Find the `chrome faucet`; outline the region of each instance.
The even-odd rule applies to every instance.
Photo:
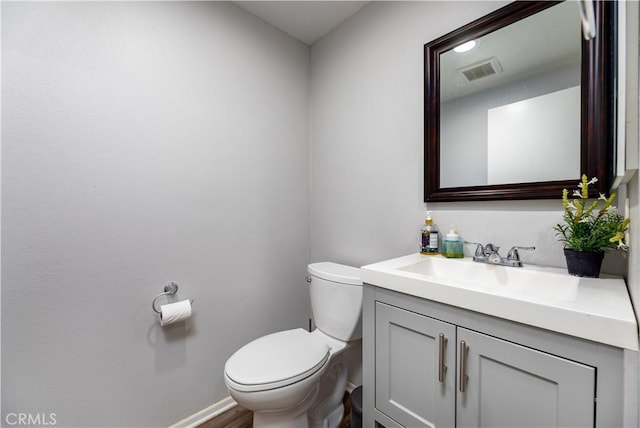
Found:
[[[490,243],[483,246],[482,244],[474,242],[464,241],[465,244],[476,245],[476,249],[473,257],[473,261],[483,263],[515,267],[522,267],[523,265],[519,255],[519,250],[535,250],[534,246],[528,247],[514,246],[509,251],[506,258],[503,258],[499,253],[500,247]]]

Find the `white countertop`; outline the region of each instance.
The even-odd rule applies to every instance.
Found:
[[[638,328],[626,285],[622,278],[604,275],[599,279],[572,277],[563,269],[531,265],[526,265],[522,268],[499,266],[473,262],[471,258],[457,259],[447,259],[439,255],[432,256],[417,253],[361,267],[361,278],[363,282],[394,291],[577,337],[621,348],[638,351]]]

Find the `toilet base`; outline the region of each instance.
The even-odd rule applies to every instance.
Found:
[[[319,388],[317,383],[310,391],[295,407],[282,411],[273,412],[267,411],[258,411],[254,412],[253,423],[253,428],[309,428],[308,416],[307,412],[309,408],[315,400],[318,394]]]
[[[309,428],[308,418],[306,412],[296,418],[292,419],[291,420],[290,415],[262,413],[254,413],[253,422],[253,428]]]
[[[308,411],[309,423],[310,428],[335,428],[339,427],[342,420],[344,411],[343,400],[347,379],[347,367],[345,359],[345,355],[343,349],[338,353],[333,355],[328,368],[323,375],[320,381],[320,390],[315,402]]]
[[[310,415],[309,426],[311,428],[335,428],[339,427],[343,419],[344,413],[344,407],[341,403],[338,407],[333,409],[329,414],[325,414],[323,419],[312,419]]]

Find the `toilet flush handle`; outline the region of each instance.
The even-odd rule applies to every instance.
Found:
[[[307,275],[306,278],[305,277],[307,283],[311,283],[312,282],[312,278],[311,275]]]

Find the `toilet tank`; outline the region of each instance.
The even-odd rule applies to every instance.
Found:
[[[311,306],[316,327],[327,335],[343,341],[359,340],[362,336],[362,327],[361,322],[363,289],[359,268],[328,262],[308,264],[308,274],[307,281],[309,281]]]

